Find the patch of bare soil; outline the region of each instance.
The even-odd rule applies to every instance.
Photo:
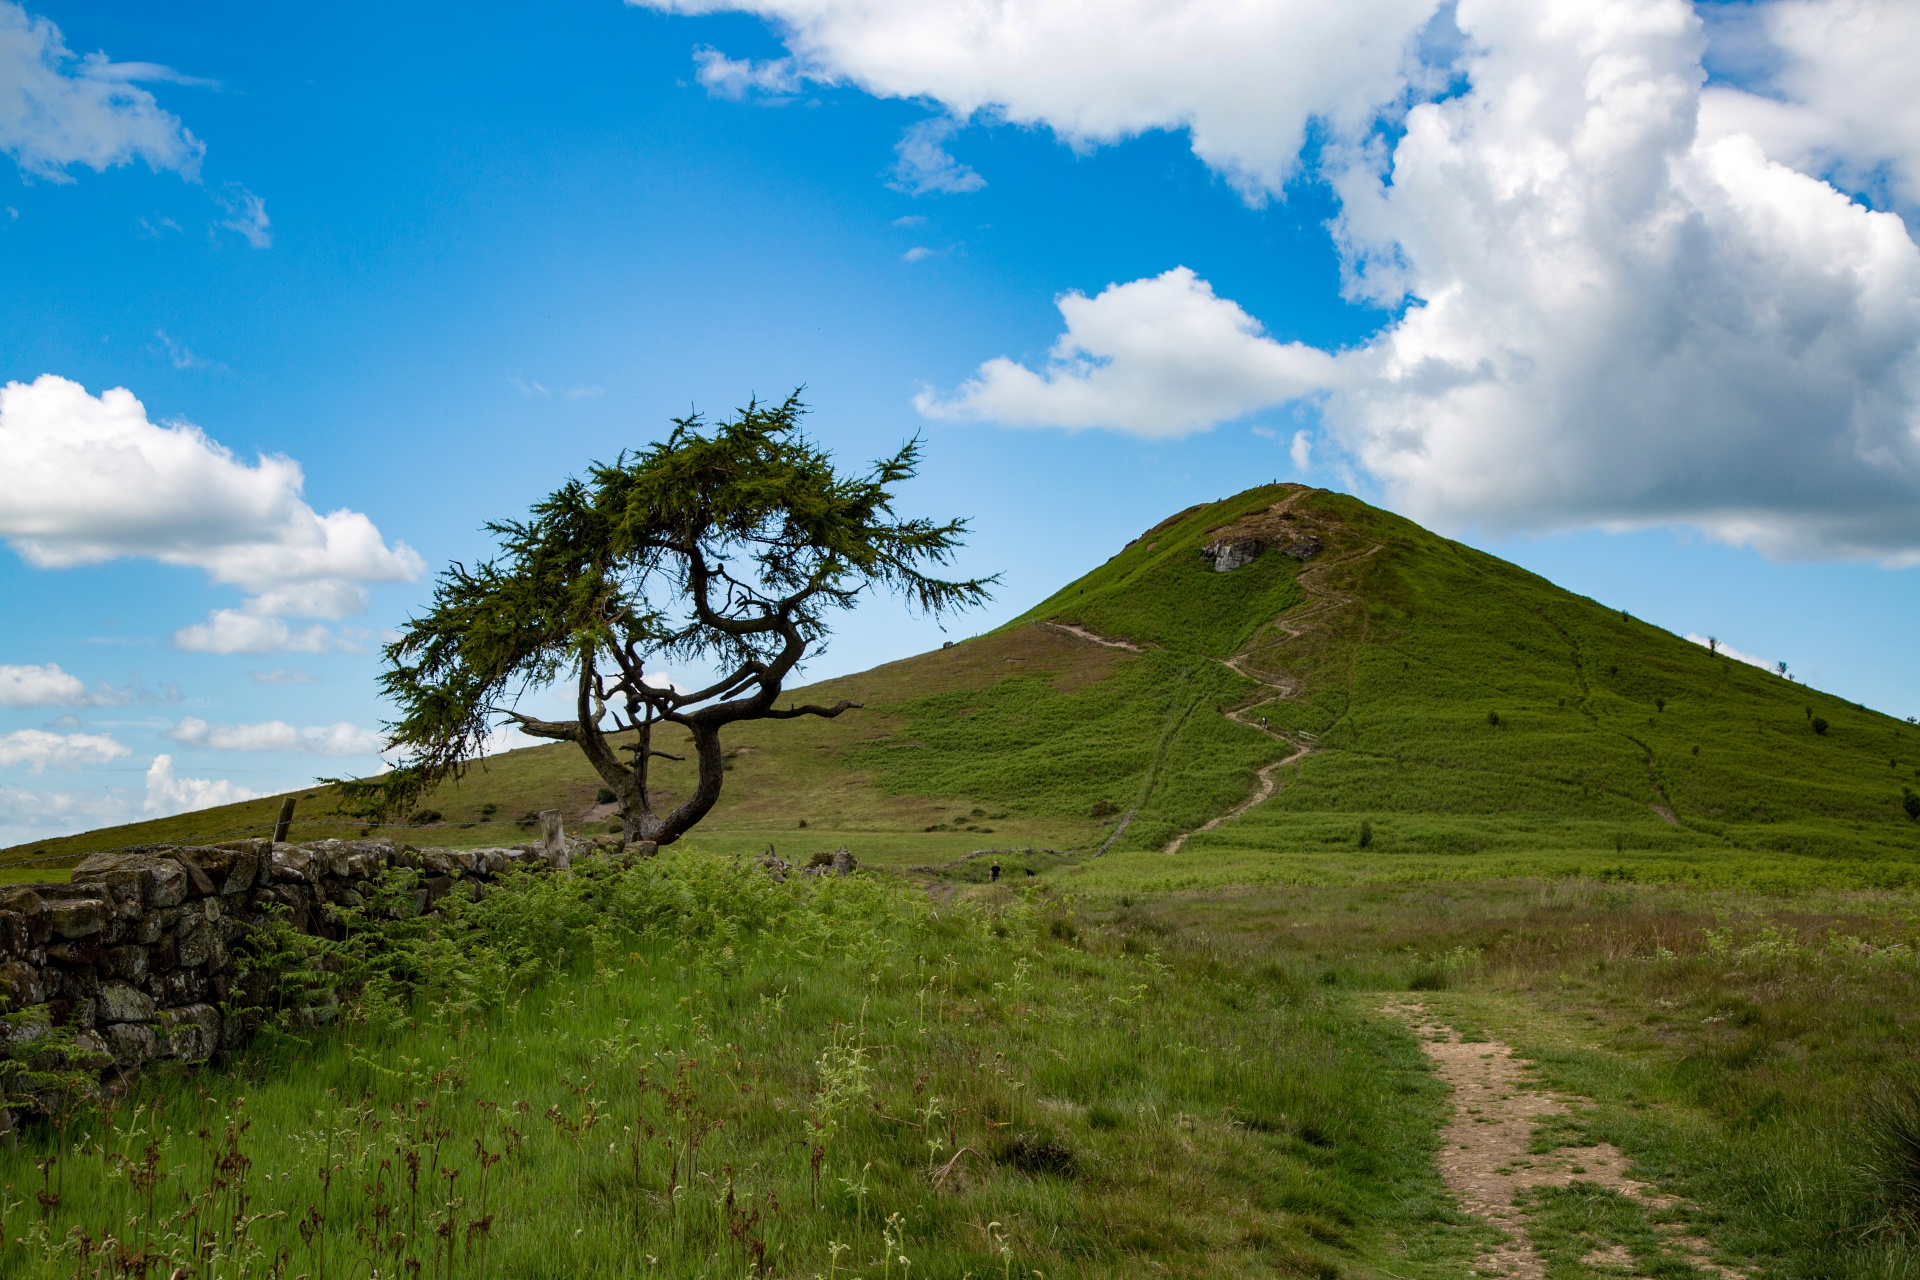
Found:
[[[1100,646],[1120,649],[1136,653],[1142,653],[1146,650],[1139,644],[1128,640],[1103,636],[1077,624],[1067,624],[1048,621],[1041,624],[1044,628],[1073,636]]]
[[[1495,1041],[1464,1042],[1455,1029],[1432,1020],[1422,1005],[1413,1002],[1388,1005],[1384,1011],[1409,1023],[1440,1078],[1453,1089],[1453,1116],[1443,1130],[1437,1162],[1443,1178],[1463,1209],[1501,1229],[1507,1239],[1485,1252],[1474,1267],[1478,1276],[1544,1280],[1544,1262],[1528,1240],[1524,1213],[1516,1202],[1537,1187],[1565,1187],[1577,1182],[1612,1190],[1657,1210],[1675,1207],[1680,1202],[1629,1176],[1627,1158],[1611,1144],[1561,1148],[1544,1154],[1530,1152],[1535,1128],[1553,1117],[1570,1114],[1575,1100],[1541,1091],[1526,1075],[1530,1064],[1506,1045]],[[1662,1229],[1667,1244],[1699,1270],[1732,1280],[1745,1274],[1708,1261],[1709,1244],[1674,1227]],[[1581,1262],[1596,1271],[1635,1276],[1633,1256],[1618,1245],[1592,1252]]]

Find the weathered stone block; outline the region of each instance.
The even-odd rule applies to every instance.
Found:
[[[183,924],[182,930],[176,937],[177,962],[180,966],[187,967],[204,965],[211,959],[214,936],[203,921],[194,921],[190,927]]]
[[[43,1002],[47,998],[39,970],[18,960],[0,963],[0,999],[4,999],[7,1011],[18,1011]]]
[[[274,845],[269,861],[272,880],[279,883],[310,883],[318,878],[319,866],[314,852],[303,847],[287,844]]]
[[[209,1005],[201,1003],[184,1007],[161,1010],[153,1023],[162,1056],[189,1061],[202,1061],[211,1057],[219,1042],[220,1020],[219,1013]]]
[[[107,916],[107,904],[96,896],[51,902],[48,907],[49,917],[54,936],[71,940],[100,933]]]
[[[205,897],[213,895],[216,891],[213,880],[192,856],[185,852],[177,852],[172,856],[185,873],[194,896]]]
[[[110,1024],[103,1028],[102,1037],[115,1063],[124,1070],[131,1070],[157,1055],[159,1047],[157,1038],[152,1027],[143,1023]]]
[[[85,1000],[92,997],[100,990],[100,979],[92,965],[74,966],[54,965],[42,970],[42,981],[49,999]]]
[[[32,946],[32,941],[25,917],[16,911],[0,910],[0,956],[22,954]]]
[[[160,990],[156,997],[159,1004],[166,1006],[193,1004],[205,1000],[209,990],[208,982],[204,970],[181,968],[161,976]]]
[[[149,953],[146,947],[137,945],[127,945],[110,948],[107,953],[109,969],[114,976],[123,980],[137,981],[148,972]]]
[[[50,1031],[53,1025],[52,1010],[46,1005],[36,1001],[33,1006],[13,1012],[0,1019],[0,1039],[8,1048],[17,1050],[31,1045]]]
[[[98,998],[99,1017],[102,1022],[115,1023],[146,1022],[153,1018],[156,1008],[155,1002],[151,997],[123,981],[110,981],[101,987]]]

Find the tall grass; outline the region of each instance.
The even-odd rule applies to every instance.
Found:
[[[1413,1254],[1418,1275],[1465,1250],[1428,1160],[1440,1100],[1412,1044],[1306,989],[1083,933],[1070,910],[1040,894],[937,907],[910,887],[858,877],[774,884],[758,866],[688,852],[623,869],[586,864],[574,877],[515,881],[429,921],[387,922],[372,902],[345,943],[315,961],[361,984],[330,1025],[302,1028],[318,1008],[309,989],[289,997],[281,1028],[226,1066],[177,1077],[149,1074],[130,1095],[0,1154],[0,1272],[12,1276],[522,1276],[1136,1276],[1157,1266],[1183,1275],[1340,1274],[1374,1256]]]

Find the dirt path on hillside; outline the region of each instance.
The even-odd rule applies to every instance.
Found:
[[[1681,1203],[1628,1175],[1628,1159],[1612,1144],[1560,1148],[1544,1154],[1530,1153],[1535,1128],[1544,1121],[1571,1113],[1584,1099],[1568,1099],[1538,1089],[1526,1074],[1531,1064],[1497,1041],[1464,1042],[1455,1029],[1433,1020],[1419,1002],[1390,1003],[1382,1011],[1411,1025],[1438,1076],[1453,1090],[1453,1114],[1442,1131],[1437,1163],[1442,1177],[1462,1209],[1498,1227],[1508,1237],[1482,1254],[1474,1268],[1476,1275],[1524,1280],[1545,1280],[1545,1264],[1528,1239],[1524,1212],[1515,1202],[1536,1188],[1586,1184],[1613,1190],[1658,1211]],[[1746,1274],[1708,1261],[1709,1244],[1672,1224],[1658,1224],[1665,1246],[1682,1261],[1722,1280],[1745,1280]],[[1617,1243],[1581,1258],[1583,1265],[1616,1275],[1640,1275],[1629,1252]]]

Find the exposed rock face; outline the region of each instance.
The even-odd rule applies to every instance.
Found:
[[[535,846],[477,849],[418,849],[384,840],[330,840],[300,845],[245,840],[200,847],[159,846],[130,853],[92,855],[74,869],[69,882],[0,887],[0,1025],[0,1054],[33,1063],[35,1070],[78,1070],[98,1074],[108,1086],[149,1060],[201,1061],[242,1042],[254,1028],[245,1017],[223,1015],[222,1009],[254,1003],[233,961],[233,945],[271,912],[281,912],[293,928],[316,936],[338,937],[338,907],[361,904],[365,883],[394,865],[419,870],[425,878],[411,910],[421,913],[457,886],[470,894],[511,867],[546,871],[584,846],[563,846],[560,860]],[[0,1109],[0,1134],[11,1128],[12,1116]]]
[[[1215,571],[1224,573],[1243,567],[1257,557],[1263,548],[1261,540],[1254,538],[1216,540],[1204,547],[1204,553],[1213,559]]]

